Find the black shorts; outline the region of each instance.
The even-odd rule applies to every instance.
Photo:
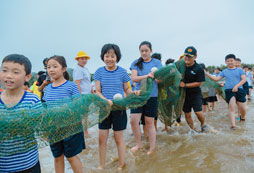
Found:
[[[131,113],[133,114],[136,113],[140,113],[144,114],[144,116],[156,118],[154,117],[157,117],[157,97],[150,97],[147,102],[143,107],[140,107],[135,109],[131,109]]]
[[[26,170],[16,172],[19,173],[41,173],[41,169],[39,161],[34,165],[34,166]]]
[[[216,96],[212,96],[208,97],[208,102],[214,102],[218,101]]]
[[[50,146],[52,153],[54,157],[55,158],[60,157],[63,153],[67,158],[75,156],[80,153],[82,152],[82,150],[86,148],[85,146],[85,142],[84,133],[82,132],[80,132],[56,143],[51,145]]]
[[[208,105],[209,97],[205,98],[203,98],[202,101],[202,105]]]
[[[246,92],[242,89],[238,89],[238,92],[232,92],[232,89],[226,89],[225,91],[226,99],[227,103],[229,103],[232,97],[236,97],[235,98],[237,102],[242,102],[242,103],[246,102]]]
[[[186,95],[185,98],[184,106],[183,107],[183,111],[186,113],[192,112],[191,111],[193,107],[194,112],[198,112],[202,111],[202,97],[201,93],[197,93],[197,94]]]
[[[99,124],[99,129],[103,130],[110,129],[112,128],[112,124],[113,125],[113,129],[114,131],[118,131],[125,130],[127,126],[127,117],[126,110],[119,110],[115,111],[111,111],[109,116],[100,123]]]

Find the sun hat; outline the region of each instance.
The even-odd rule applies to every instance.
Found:
[[[91,59],[90,58],[85,51],[79,51],[77,55],[77,57],[75,57],[75,60],[79,59],[77,58],[86,57],[87,59]]]

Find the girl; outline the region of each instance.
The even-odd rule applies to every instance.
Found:
[[[79,96],[79,90],[77,86],[74,82],[69,82],[69,76],[66,70],[67,67],[65,59],[63,56],[56,56],[56,55],[49,58],[47,66],[47,71],[53,83],[49,84],[46,88],[44,97],[43,98],[46,102],[48,107],[56,106],[56,102],[52,102],[54,101],[62,99],[66,100],[71,101],[73,97]],[[78,155],[84,148],[85,150],[84,133],[80,132],[50,146],[52,153],[55,159],[54,158],[55,169],[56,173],[59,172],[64,172],[64,156],[66,157],[70,164],[74,172],[82,172],[82,165]]]
[[[96,90],[96,94],[98,94],[101,98],[105,99],[112,105],[113,96],[119,92],[124,97],[124,92],[128,95],[132,92],[128,85],[128,81],[130,81],[130,78],[126,70],[121,67],[116,65],[120,60],[121,56],[120,50],[118,46],[114,44],[106,44],[102,47],[101,54],[101,58],[103,62],[104,62],[106,66],[100,67],[95,73],[93,77],[95,81]],[[123,132],[126,128],[127,122],[127,115],[125,110],[119,110],[115,111],[111,111],[110,116],[100,123],[99,124],[99,149],[100,165],[99,169],[105,169],[105,162],[107,141],[109,133],[109,130],[113,125],[114,137],[117,147],[119,160],[119,165],[118,169],[121,170],[125,165],[124,159],[125,157],[125,143],[123,139]],[[139,91],[134,92],[137,96],[139,93]]]
[[[149,155],[153,152],[155,148],[156,136],[156,132],[154,124],[154,118],[156,117],[157,113],[157,105],[158,89],[156,81],[154,81],[153,90],[150,96],[150,98],[144,106],[136,109],[132,109],[131,112],[131,123],[132,131],[133,131],[136,142],[136,146],[135,146],[130,150],[135,153],[136,152],[140,149],[143,148],[141,141],[141,134],[139,124],[142,112],[145,116],[146,131],[147,129],[149,139],[150,147],[149,151],[146,153]],[[131,77],[133,82],[136,82],[136,89],[140,89],[140,81],[149,77],[153,78],[154,76],[151,70],[154,67],[160,68],[162,65],[160,61],[151,57],[152,50],[152,46],[150,42],[146,41],[145,41],[140,44],[139,48],[141,57],[137,59],[132,63],[130,68],[131,72]]]

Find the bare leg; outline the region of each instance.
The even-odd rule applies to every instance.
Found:
[[[185,111],[185,117],[186,121],[188,124],[190,128],[194,130],[194,124],[193,120],[191,116],[191,112],[186,113]]]
[[[136,152],[143,147],[141,141],[141,133],[139,123],[141,116],[141,114],[139,113],[135,113],[137,114],[131,114],[131,125],[132,129],[136,142],[136,146],[132,147],[131,150],[131,151],[135,153]]]
[[[69,161],[69,162],[72,168],[74,173],[82,173],[83,172],[82,169],[82,164],[79,157],[78,156],[74,156],[66,159]]]
[[[61,155],[61,156],[54,159],[55,171],[57,173],[63,173],[64,171],[65,164],[64,161],[64,154]]]
[[[114,131],[114,136],[118,151],[119,163],[119,168],[123,168],[125,165],[125,152],[126,148],[125,143],[123,139],[123,130],[119,131]]]
[[[230,99],[229,106],[229,114],[230,122],[232,127],[235,127],[235,116],[234,115],[236,107],[236,101],[235,97],[233,97]]]
[[[99,130],[99,151],[100,163],[100,167],[98,168],[104,169],[105,167],[105,161],[106,153],[107,141],[109,133],[109,130]]]
[[[154,119],[153,117],[149,117],[145,116],[145,120],[148,133],[149,139],[150,148],[147,154],[149,155],[150,154],[155,150],[156,136],[156,132],[154,124]]]
[[[154,119],[154,124],[156,132],[157,132],[157,120]]]
[[[245,119],[246,111],[246,103],[237,102],[239,111],[240,111],[241,115],[241,119]]]
[[[195,113],[201,124],[202,127],[205,123],[205,117],[203,113],[203,111],[199,111],[201,112],[195,112]]]

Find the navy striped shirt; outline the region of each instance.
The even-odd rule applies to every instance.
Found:
[[[24,170],[28,169],[32,167],[38,162],[39,158],[37,141],[36,140],[34,134],[27,135],[27,136],[20,135],[14,136],[10,136],[13,134],[5,134],[8,135],[8,139],[3,141],[0,138],[0,172],[15,172]],[[42,107],[40,100],[37,95],[33,94],[29,92],[25,91],[23,96],[19,103],[14,106],[10,108],[6,107],[6,106],[2,101],[0,98],[0,111],[4,114],[17,111],[27,109],[33,110],[34,109],[38,109]],[[18,117],[16,118],[20,119],[23,117]]]
[[[123,83],[130,81],[130,78],[126,70],[123,68],[119,66],[113,71],[108,71],[105,66],[98,68],[97,70],[94,74],[93,79],[101,82],[101,91],[103,96],[108,99],[113,100],[113,96],[118,93],[120,93],[123,97],[124,95],[124,90]]]
[[[64,103],[66,103],[71,102],[73,97],[77,97],[80,96],[80,93],[78,88],[76,84],[77,83],[72,82],[67,80],[66,82],[59,86],[55,87],[52,86],[52,84],[50,84],[46,87],[43,99],[44,100],[47,102],[47,106],[50,107],[59,106],[59,104]]]

